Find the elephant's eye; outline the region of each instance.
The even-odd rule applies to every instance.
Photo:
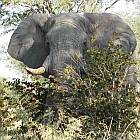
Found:
[[[87,44],[86,40],[85,42],[84,40],[83,45],[86,46]]]
[[[48,42],[45,43],[47,44],[45,45],[50,46],[50,43]]]

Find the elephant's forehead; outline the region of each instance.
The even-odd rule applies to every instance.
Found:
[[[62,25],[64,26],[58,27],[56,27],[51,30],[47,35],[48,39],[49,39],[56,42],[56,41],[69,42],[67,41],[75,42],[79,42],[84,39],[86,38],[86,37],[85,33],[80,31],[77,29],[72,27],[66,26]]]
[[[55,23],[58,24],[64,24],[62,23],[68,24],[75,27],[79,27],[80,24],[83,19],[83,16],[80,15],[75,13],[76,14],[71,13],[67,14],[68,13],[64,14],[60,14],[60,15],[56,17],[56,19]]]
[[[56,35],[60,35],[58,34],[63,35],[70,35],[74,33],[75,35],[79,34],[79,31],[75,28],[71,27],[73,26],[65,25],[59,25],[61,26],[56,26],[56,27],[51,29],[50,34]]]
[[[72,18],[68,18],[70,17],[66,18],[60,18],[57,20],[56,21],[56,25],[59,24],[57,25],[61,24],[65,24],[75,27],[77,27],[77,22]]]

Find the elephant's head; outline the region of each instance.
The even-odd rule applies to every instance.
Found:
[[[87,30],[85,24],[86,20],[77,14],[73,13],[69,14],[63,14],[50,18],[48,22],[46,23],[45,28],[46,33],[45,36],[45,44],[47,44],[48,45],[50,49],[50,53],[49,54],[46,58],[42,66],[44,67],[46,71],[48,71],[49,74],[54,74],[64,70],[63,69],[68,65],[72,65],[74,67],[81,69],[81,63],[80,63],[83,58],[83,53],[84,49],[89,47],[90,45],[88,37]]]
[[[33,15],[27,18],[21,22],[13,34],[10,41],[8,49],[9,54],[16,59],[21,61],[27,66],[27,70],[34,74],[41,74],[45,73],[52,74],[56,74],[68,65],[79,67],[80,66],[79,61],[83,59],[83,54],[84,50],[91,47],[90,38],[92,36],[94,36],[94,41],[96,42],[96,46],[102,47],[106,47],[109,41],[112,37],[115,32],[118,36],[117,35],[116,39],[121,46],[126,50],[130,51],[134,51],[136,45],[136,41],[135,36],[133,32],[127,24],[122,21],[122,19],[117,16],[110,14],[92,14],[88,13],[83,15],[76,13],[66,13],[64,14],[56,15],[48,18],[48,16],[44,14]],[[94,42],[92,45],[94,46]]]
[[[59,71],[62,71],[65,66],[70,65],[75,66],[77,67],[80,60],[82,59],[83,55],[84,47],[88,47],[88,36],[86,32],[87,32],[85,24],[86,20],[77,14],[72,13],[70,14],[61,14],[57,16],[49,17],[49,18],[45,15],[40,14],[36,15],[33,15],[27,18],[21,22],[13,34],[10,41],[8,49],[8,53],[14,58],[18,60],[23,62],[27,67],[27,70],[34,74],[42,74],[45,72],[49,74],[55,74]]]

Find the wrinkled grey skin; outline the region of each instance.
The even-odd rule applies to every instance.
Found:
[[[88,13],[83,14],[73,13],[68,13],[66,14],[61,14],[50,17],[49,16],[48,20],[46,15],[39,14],[37,15],[33,15],[27,18],[21,22],[13,34],[10,41],[8,49],[8,53],[14,58],[18,60],[23,62],[27,66],[33,68],[37,68],[41,66],[45,67],[47,74],[57,74],[58,71],[62,71],[66,65],[78,66],[77,62],[73,59],[77,56],[81,59],[83,59],[84,50],[88,50],[86,49],[97,46],[100,47],[107,47],[109,42],[112,38],[115,33],[115,41],[120,45],[123,50],[131,53],[135,50],[136,46],[136,40],[135,36],[133,32],[127,24],[119,17],[115,15],[107,13],[98,14]],[[94,43],[91,47],[90,39],[92,35],[94,38]]]

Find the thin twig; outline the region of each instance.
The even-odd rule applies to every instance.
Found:
[[[79,3],[76,11],[78,13],[80,9],[80,8],[84,2],[85,1],[81,1],[80,4]]]
[[[122,138],[129,127],[134,121],[135,121],[137,120],[132,120],[125,129],[121,136],[121,138]]]
[[[111,8],[113,6],[119,1],[121,0],[115,0],[111,5],[105,8],[104,12]]]
[[[109,140],[111,128],[113,120],[113,116],[111,119],[111,120],[108,132],[108,138]]]
[[[118,87],[122,86],[122,85],[125,80],[128,73],[129,67],[128,67],[124,70],[126,71],[123,78],[120,83]]]

